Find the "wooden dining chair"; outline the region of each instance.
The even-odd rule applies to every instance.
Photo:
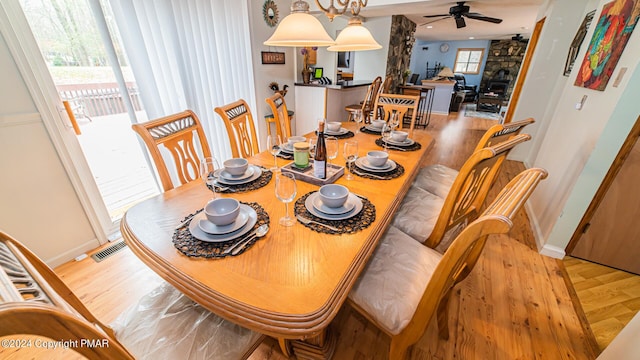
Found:
[[[0,337],[16,335],[35,335],[58,341],[78,340],[78,345],[69,347],[89,359],[154,359],[158,358],[177,359],[199,358],[244,359],[264,340],[262,335],[229,322],[206,310],[166,283],[146,294],[133,306],[121,314],[112,326],[105,325],[93,315],[81,301],[49,267],[21,243],[0,230]]]
[[[283,142],[287,139],[292,136],[291,125],[291,120],[288,114],[287,106],[284,98],[281,94],[277,93],[272,96],[265,99],[266,103],[270,106],[275,122],[276,128],[276,132],[280,137]]]
[[[431,164],[420,169],[412,185],[437,194],[442,197],[445,197],[458,174],[459,171],[441,164]],[[535,122],[534,118],[528,118],[520,121],[503,124],[496,124],[489,128],[483,135],[475,147],[474,152],[486,147],[506,140],[519,134],[527,126]]]
[[[215,108],[215,112],[222,118],[231,144],[232,156],[236,158],[240,157],[247,158],[259,153],[259,150],[254,121],[251,111],[245,100],[241,99],[232,103]]]
[[[392,93],[391,88],[393,81],[393,77],[389,75],[387,75],[384,80],[381,86],[380,91],[381,93],[385,93],[387,94]]]
[[[363,116],[363,123],[369,123],[371,119],[375,104],[382,82],[382,78],[378,75],[369,86],[367,92],[363,101],[358,104],[347,105],[345,109],[348,113],[348,121],[352,121],[354,119],[352,117],[354,112],[361,109]]]
[[[200,121],[193,111],[187,110],[182,112],[146,122],[132,125],[133,130],[137,132],[144,142],[153,160],[163,187],[163,191],[168,191],[175,187],[167,165],[163,157],[161,148],[168,150],[174,162],[174,169],[177,175],[177,180],[181,185],[190,182],[199,178],[199,168],[200,160],[204,157],[211,157],[211,152]]]
[[[377,115],[381,111],[383,119],[387,121],[393,116],[397,116],[399,120],[399,129],[404,128],[404,119],[407,114],[410,114],[409,121],[409,136],[411,137],[414,129],[420,101],[420,95],[404,95],[381,93],[377,99],[374,111]]]
[[[457,233],[464,228],[466,224],[476,219],[494,180],[503,162],[510,151],[518,144],[530,140],[530,136],[526,134],[521,134],[515,137],[489,147],[478,150],[469,157],[455,178],[450,187],[434,185],[435,190],[428,190],[412,185],[403,200],[393,219],[393,225],[419,242],[442,253],[445,251]]]
[[[399,360],[406,358],[408,349],[420,339],[434,316],[436,316],[439,336],[443,339],[448,339],[448,304],[455,285],[464,280],[473,269],[490,234],[507,234],[512,227],[515,215],[520,210],[540,181],[546,177],[548,173],[543,169],[535,168],[523,171],[508,183],[490,206],[474,221],[459,234],[444,254],[419,244],[396,227],[391,226],[383,236],[370,261],[352,289],[348,297],[349,305],[390,337],[391,341],[388,359]]]

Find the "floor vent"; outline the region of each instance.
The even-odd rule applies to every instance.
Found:
[[[120,241],[120,242],[114,244],[96,253],[91,256],[96,262],[100,262],[110,256],[125,248],[127,246],[125,242],[124,241]]]

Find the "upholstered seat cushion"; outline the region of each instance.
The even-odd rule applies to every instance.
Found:
[[[165,283],[143,297],[134,305],[121,314],[111,325],[115,332],[118,340],[138,359],[240,359],[245,352],[249,351],[262,335],[227,321],[205,309],[181,293],[171,285]]]
[[[431,165],[425,167],[420,170],[413,183],[414,186],[432,193],[442,198],[446,198],[453,183],[458,175],[459,172],[446,166],[439,164]]]
[[[379,325],[391,334],[397,334],[408,325],[416,310],[419,302],[434,271],[442,256],[437,252],[422,245],[398,229],[391,226],[381,240],[372,258],[349,294],[350,299],[369,314]]]
[[[399,229],[421,243],[425,241],[431,234],[433,230],[444,203],[444,198],[437,196],[430,192],[411,185],[395,215],[392,224]]]

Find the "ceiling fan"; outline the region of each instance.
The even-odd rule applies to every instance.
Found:
[[[466,26],[465,17],[476,20],[485,21],[497,24],[501,23],[503,19],[494,18],[482,15],[483,14],[469,12],[470,8],[469,6],[466,6],[464,1],[460,1],[462,2],[457,2],[457,5],[450,7],[448,14],[432,15],[427,15],[423,17],[428,18],[434,18],[438,17],[441,18],[420,25],[420,26],[425,25],[441,20],[452,17],[455,19],[457,28],[463,28]]]

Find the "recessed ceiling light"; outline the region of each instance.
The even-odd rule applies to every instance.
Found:
[[[432,29],[434,27],[432,25],[428,25],[427,27],[428,29]]]
[[[471,39],[471,40],[476,38],[472,36],[470,36],[469,39]]]

